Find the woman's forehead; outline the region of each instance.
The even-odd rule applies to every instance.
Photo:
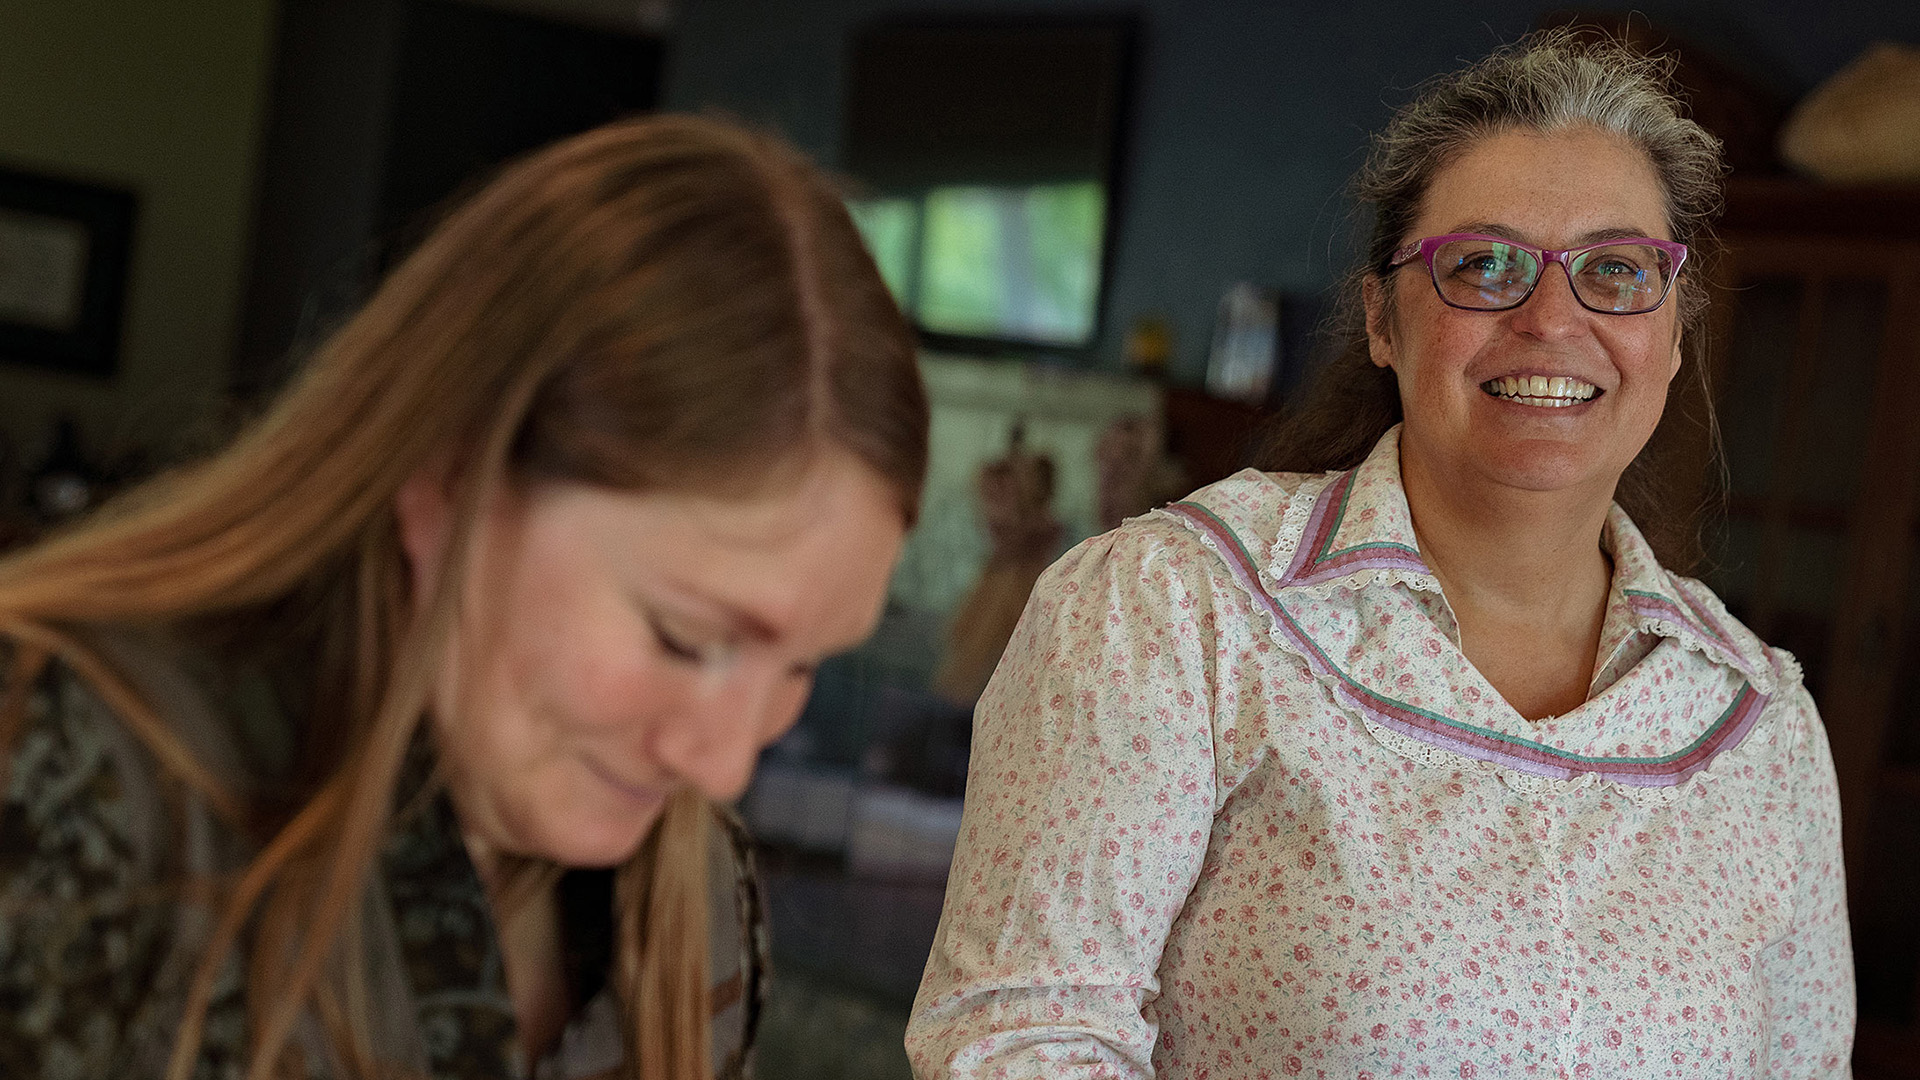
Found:
[[[1453,232],[1492,232],[1544,246],[1572,246],[1587,238],[1641,235],[1670,240],[1665,193],[1656,169],[1646,153],[1622,135],[1584,127],[1553,132],[1507,130],[1478,138],[1436,170],[1427,187],[1413,235],[1422,236]]]

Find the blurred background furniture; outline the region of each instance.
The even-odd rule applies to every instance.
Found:
[[[1861,1012],[1855,1068],[1861,1077],[1920,1077],[1920,769],[1920,398],[1920,189],[1848,189],[1788,177],[1736,179],[1729,185],[1715,318],[1713,379],[1729,474],[1723,512],[1712,515],[1705,578],[1756,633],[1799,657],[1827,728],[1839,778]]]

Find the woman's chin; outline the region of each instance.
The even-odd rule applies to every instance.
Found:
[[[631,858],[648,836],[660,815],[658,809],[641,815],[580,814],[545,818],[532,831],[531,842],[525,845],[527,854],[569,868],[601,868],[617,866]]]
[[[1504,486],[1522,491],[1548,493],[1561,492],[1594,486],[1595,470],[1583,462],[1552,459],[1523,458],[1498,462],[1488,471]]]
[[[1523,491],[1548,493],[1555,492],[1588,491],[1611,493],[1623,467],[1603,458],[1594,444],[1580,439],[1518,437],[1487,440],[1474,457],[1478,459],[1475,471],[1503,487]]]

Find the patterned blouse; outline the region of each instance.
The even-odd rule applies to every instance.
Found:
[[[169,797],[153,759],[96,695],[68,669],[55,664],[34,698],[9,764],[0,834],[0,1077],[56,1080],[160,1076],[171,1051],[185,995],[210,924],[207,907],[178,900],[182,876],[224,873],[244,864],[251,850],[197,801]],[[394,826],[369,889],[366,958],[376,1052],[411,1076],[451,1080],[528,1077],[487,899],[443,794],[422,800]],[[743,836],[725,820],[713,832],[710,953],[714,975],[714,1062],[720,1080],[744,1077],[767,977],[760,901]],[[530,1072],[534,1080],[596,1080],[621,1076],[624,1048],[615,995],[605,984],[613,935],[611,871],[568,871],[558,884],[567,966],[580,1007],[555,1048]],[[212,702],[257,703],[262,696],[159,638],[128,633],[100,637],[98,646],[224,775],[245,775],[246,721],[272,709],[217,713]],[[245,1000],[237,957],[218,984],[196,1074],[202,1080],[239,1078],[245,1062]],[[338,1074],[318,1024],[310,1022],[297,1035],[319,1077]],[[432,770],[424,755],[416,753],[406,784],[422,786]]]
[[[1831,1078],[1848,1076],[1854,1004],[1834,772],[1823,730],[1793,658],[1756,640],[1701,583],[1664,572],[1627,516],[1613,508],[1603,538],[1615,569],[1590,699],[1564,716],[1525,721],[1463,656],[1452,613],[1419,552],[1399,476],[1397,428],[1352,472],[1323,475],[1242,473],[1073,550],[1043,578],[978,711],[964,818],[940,927],[906,1039],[920,1078],[1149,1078]]]

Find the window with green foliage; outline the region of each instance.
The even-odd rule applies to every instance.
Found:
[[[1090,181],[1012,187],[959,185],[935,187],[917,197],[893,196],[853,201],[850,208],[888,284],[903,307],[923,329],[934,333],[1024,341],[1067,347],[1085,345],[1093,335],[1097,313],[1106,209],[1104,184]]]

